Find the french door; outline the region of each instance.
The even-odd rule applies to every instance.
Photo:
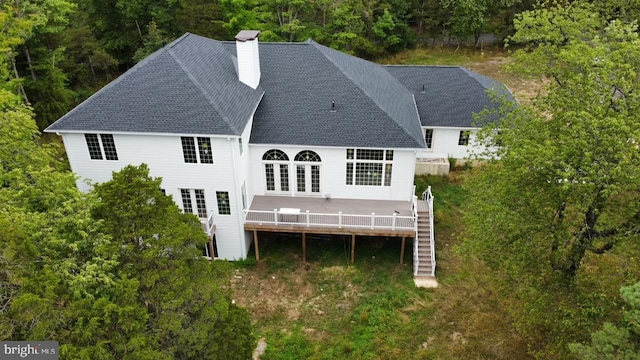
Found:
[[[320,186],[320,165],[314,164],[296,164],[296,192],[299,194],[303,194],[310,195],[314,194],[316,195],[320,194],[321,189]]]

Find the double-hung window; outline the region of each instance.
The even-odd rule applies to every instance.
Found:
[[[113,135],[109,134],[85,134],[85,138],[87,145],[90,157],[93,160],[118,160],[117,150],[116,149],[114,140]]]
[[[394,150],[368,149],[347,149],[346,158],[346,185],[375,186],[391,186]]]
[[[184,162],[187,163],[200,163],[213,164],[213,153],[211,143],[211,139],[207,137],[181,137],[182,146]]]

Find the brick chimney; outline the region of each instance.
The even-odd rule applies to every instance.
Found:
[[[260,67],[258,43],[258,37],[261,31],[251,30],[241,30],[236,36],[236,45],[238,65],[238,76],[240,81],[254,89],[256,89],[260,81],[261,72],[260,71]]]

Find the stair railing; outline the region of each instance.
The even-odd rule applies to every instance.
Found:
[[[431,191],[431,187],[430,186],[422,193],[423,200],[427,202],[429,214],[429,230],[430,234],[429,235],[430,243],[431,257],[432,271],[431,276],[435,276],[436,263],[435,250],[434,225],[433,202],[434,198]]]

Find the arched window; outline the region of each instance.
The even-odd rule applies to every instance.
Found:
[[[303,164],[299,163],[294,166],[296,166],[296,190],[298,193],[315,194],[320,194],[320,164]],[[315,163],[321,162],[321,158],[316,152],[309,150],[303,150],[295,156],[294,161],[298,162]]]
[[[321,158],[320,157],[316,152],[309,150],[305,150],[300,152],[295,156],[295,161],[316,162],[321,162]]]
[[[289,160],[288,156],[283,151],[276,149],[271,149],[264,153],[263,158],[265,171],[266,191],[283,192],[289,192],[289,164],[284,162]]]
[[[271,149],[264,153],[262,160],[269,161],[288,161],[289,159],[287,155],[282,151],[277,149]]]

